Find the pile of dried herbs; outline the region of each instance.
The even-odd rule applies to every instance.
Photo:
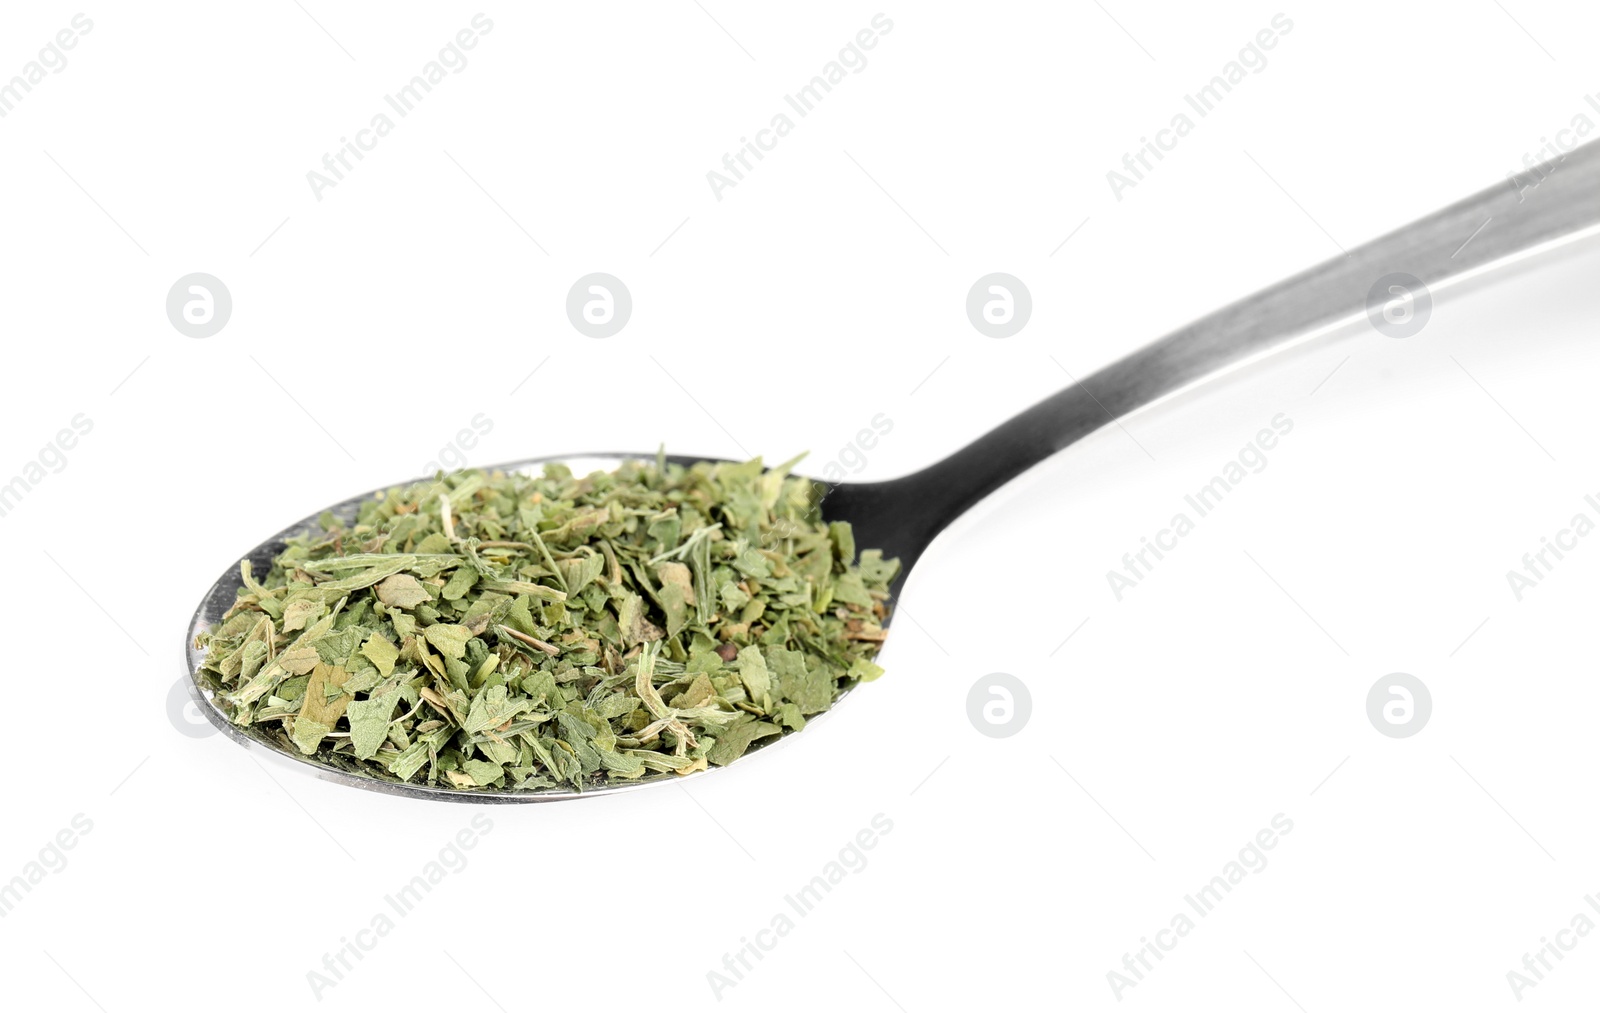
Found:
[[[326,764],[380,778],[471,790],[581,788],[663,772],[685,773],[731,762],[759,741],[801,728],[845,689],[883,674],[872,661],[884,636],[888,591],[899,563],[855,548],[849,524],[818,522],[814,482],[754,462],[684,466],[657,459],[577,478],[562,464],[545,465],[542,476],[468,471],[389,490],[363,502],[352,520],[323,514],[320,531],[294,538],[259,582],[245,560],[237,601],[199,645],[207,650],[200,677],[235,724],[248,725]]]

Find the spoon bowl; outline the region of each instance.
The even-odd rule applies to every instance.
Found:
[[[191,620],[185,655],[186,676],[191,697],[210,724],[244,747],[263,751],[270,761],[284,763],[324,780],[386,794],[479,804],[557,801],[613,793],[700,776],[726,768],[715,766],[688,774],[650,773],[629,781],[598,779],[581,790],[570,788],[519,790],[468,789],[400,782],[371,775],[355,763],[346,768],[331,766],[319,756],[307,756],[281,743],[265,725],[235,725],[215,700],[215,687],[207,684],[201,670],[206,651],[197,645],[197,637],[211,629],[233,605],[241,583],[237,563],[221,575],[204,596]],[[655,460],[654,453],[539,457],[492,466],[489,471],[536,473],[543,465],[557,462],[568,465],[576,475],[613,470],[627,460]],[[250,562],[255,573],[265,574],[293,537],[321,531],[320,510],[287,527],[239,557]],[[349,522],[361,504],[384,490],[380,488],[327,507],[326,511]],[[797,732],[787,731],[782,735],[753,743],[739,762],[788,741]],[[715,459],[668,455],[667,461],[686,466]],[[807,730],[815,726],[830,713],[825,711],[807,719]],[[854,689],[841,690],[835,704]]]

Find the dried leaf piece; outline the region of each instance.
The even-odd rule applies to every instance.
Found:
[[[314,621],[327,613],[327,607],[322,602],[310,599],[300,599],[289,603],[283,608],[282,623],[282,631],[289,632],[304,629],[308,622]]]
[[[695,599],[692,576],[688,566],[675,562],[662,562],[656,566],[656,576],[661,582],[659,597],[667,619],[666,633],[667,637],[676,637],[688,623]]]
[[[400,699],[400,694],[393,691],[382,696],[349,703],[346,709],[351,735],[351,741],[358,759],[366,760],[372,758],[385,741],[395,706]]]
[[[765,721],[747,720],[735,724],[721,734],[706,755],[711,763],[720,766],[725,765],[742,756],[756,740],[781,734],[783,729],[776,725]]]
[[[472,638],[472,632],[465,626],[440,623],[427,627],[424,631],[426,641],[448,658],[460,659],[465,656],[467,642]]]
[[[463,764],[463,771],[470,779],[472,784],[481,787],[486,786],[503,777],[505,772],[500,764],[474,759],[468,759]]]
[[[767,712],[771,711],[771,678],[764,658],[759,648],[753,645],[740,649],[737,660],[740,679],[751,702]]]
[[[376,586],[377,598],[387,606],[406,609],[412,609],[431,600],[431,597],[416,578],[407,574],[396,574],[385,579]]]
[[[371,661],[381,676],[385,678],[392,674],[395,663],[399,657],[399,650],[382,634],[374,632],[370,635],[361,649],[361,654]]]

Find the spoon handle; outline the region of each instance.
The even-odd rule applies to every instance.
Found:
[[[1366,314],[1369,292],[1390,273],[1409,273],[1433,291],[1521,254],[1600,225],[1600,143],[1592,143],[1524,173],[1219,310],[1114,363],[1028,409],[946,459],[903,480],[903,492],[917,495],[926,535],[931,536],[1001,485],[1104,425],[1232,367],[1281,349],[1310,333]]]

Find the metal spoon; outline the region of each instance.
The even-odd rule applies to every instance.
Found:
[[[858,546],[880,548],[904,564],[894,592],[938,533],[986,496],[1046,459],[1107,424],[1203,381],[1301,342],[1366,314],[1376,283],[1390,275],[1407,274],[1432,294],[1512,261],[1600,231],[1600,145],[1582,147],[1204,317],[1037,404],[942,461],[894,481],[832,485],[821,504],[825,519],[851,521]],[[258,747],[322,778],[388,794],[470,802],[531,802],[588,796],[679,780],[672,773],[574,790],[516,791],[465,790],[392,782],[335,769],[284,748],[260,728],[233,726],[196,679],[203,657],[194,637],[210,628],[233,603],[240,579],[232,566],[209,590],[192,619],[186,659],[192,694],[210,721],[244,746]],[[653,458],[655,454],[608,454],[538,458],[498,466],[505,471],[530,469],[550,460],[565,461],[578,473],[614,468],[626,458]],[[316,512],[257,546],[246,557],[264,574],[289,537],[319,528]],[[337,515],[351,517],[367,493],[328,508]]]

